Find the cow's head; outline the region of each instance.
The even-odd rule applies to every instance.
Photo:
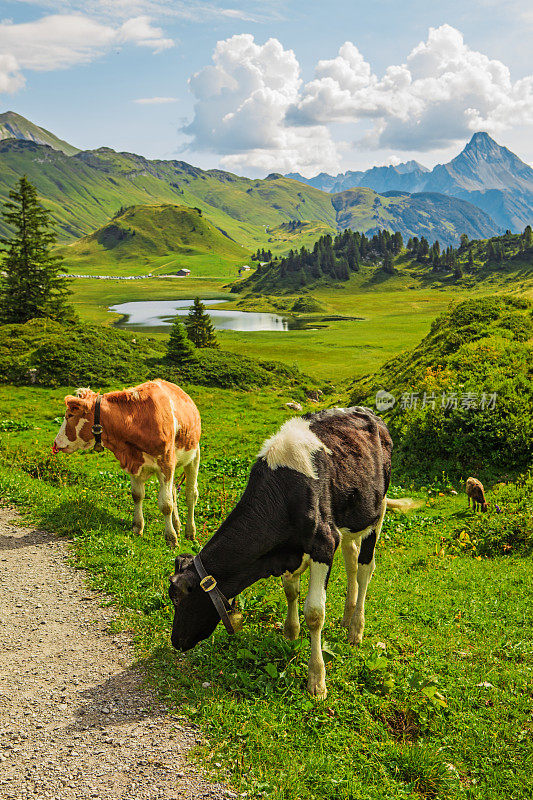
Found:
[[[65,400],[65,417],[54,441],[52,449],[54,453],[61,452],[70,454],[78,450],[88,450],[94,445],[94,436],[91,430],[94,418],[94,403],[95,393],[88,390],[78,390],[78,396],[66,395]]]
[[[179,555],[175,561],[175,572],[170,578],[169,596],[174,606],[174,616],[171,639],[172,645],[177,649],[183,651],[189,650],[202,640],[207,638],[215,629],[220,619],[218,614],[209,596],[200,586],[200,579],[193,563],[193,555]]]

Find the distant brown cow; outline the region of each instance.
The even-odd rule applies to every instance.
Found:
[[[470,507],[470,500],[472,499],[473,508],[476,512],[478,505],[482,512],[486,512],[488,507],[484,493],[484,488],[480,481],[472,477],[469,477],[466,482],[466,491],[468,499],[468,504]]]
[[[199,441],[201,432],[201,422],[198,410],[191,398],[177,386],[164,380],[148,382],[126,390],[110,392],[99,396],[89,389],[78,389],[75,396],[65,396],[66,411],[64,420],[53,444],[53,452],[73,453],[77,450],[89,450],[95,445],[94,427],[96,399],[100,397],[101,444],[115,455],[123,469],[130,475],[132,496],[134,502],[133,531],[137,534],[143,533],[144,525],[142,503],[145,496],[145,482],[152,474],[157,477],[160,485],[158,506],[165,519],[165,538],[170,547],[175,547],[180,529],[174,482],[175,467],[182,467],[184,471],[187,508],[188,513],[185,536],[193,541],[195,537],[194,510],[198,495],[197,479],[200,457]]]

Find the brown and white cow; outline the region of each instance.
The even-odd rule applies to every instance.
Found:
[[[163,380],[155,380],[121,391],[114,391],[100,395],[100,423],[102,427],[101,443],[116,456],[122,468],[130,475],[132,496],[134,501],[133,530],[136,534],[142,533],[144,526],[142,503],[145,496],[145,483],[149,477],[155,475],[160,483],[158,506],[165,519],[165,538],[170,547],[175,547],[180,529],[174,482],[175,469],[180,466],[184,471],[187,508],[186,538],[195,540],[194,508],[198,497],[197,480],[200,456],[201,419],[195,403],[180,387]],[[76,390],[76,396],[65,396],[66,411],[64,420],[53,444],[53,452],[71,453],[92,448],[96,441],[92,431],[97,394],[89,389],[84,388]]]

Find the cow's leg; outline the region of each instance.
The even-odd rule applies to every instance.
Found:
[[[130,475],[131,485],[131,492],[134,504],[133,521],[133,531],[134,535],[141,535],[144,529],[144,520],[142,506],[145,495],[145,480],[138,476]]]
[[[174,528],[178,537],[180,536],[181,526],[177,504],[177,493],[175,484],[173,484],[173,503],[172,520]]]
[[[158,495],[158,506],[165,520],[165,539],[169,546],[173,548],[177,546],[178,539],[173,524],[172,518],[174,505],[173,486],[174,470],[171,471],[169,480],[160,472],[158,476],[160,487]]]
[[[298,638],[300,630],[299,613],[299,597],[300,575],[293,575],[288,573],[282,576],[282,582],[287,600],[287,613],[284,625],[284,634],[287,639],[294,640]]]
[[[195,505],[198,499],[198,492],[197,479],[200,461],[200,448],[198,445],[194,458],[184,467],[185,477],[185,484],[187,511],[187,519],[185,533],[186,538],[194,541],[196,537],[196,528],[194,518]]]
[[[347,628],[349,627],[356,605],[358,590],[357,582],[358,562],[358,548],[354,540],[347,537],[344,533],[341,544],[343,554],[347,578],[347,588],[342,625]]]
[[[308,667],[308,689],[310,693],[320,699],[325,699],[327,693],[325,682],[325,667],[322,654],[321,641],[321,632],[324,624],[325,614],[326,588],[331,565],[310,561],[310,572],[308,593],[304,605],[304,615],[310,632],[311,646],[311,654]]]
[[[358,557],[357,578],[358,589],[355,609],[348,629],[348,642],[353,645],[359,645],[362,641],[365,624],[364,608],[367,589],[375,567],[375,547],[379,538],[386,508],[386,502],[384,499],[381,515],[377,523],[373,526],[368,534],[362,539]]]

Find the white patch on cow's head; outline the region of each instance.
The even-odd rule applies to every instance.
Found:
[[[78,398],[86,398],[89,396],[94,394],[94,392],[88,387],[80,387],[75,390],[75,396]]]
[[[263,446],[258,454],[258,458],[264,458],[270,468],[274,470],[279,467],[288,467],[314,479],[318,478],[312,458],[313,454],[321,449],[328,453],[331,452],[309,427],[311,421],[296,417],[285,422],[276,434],[264,442]]]

